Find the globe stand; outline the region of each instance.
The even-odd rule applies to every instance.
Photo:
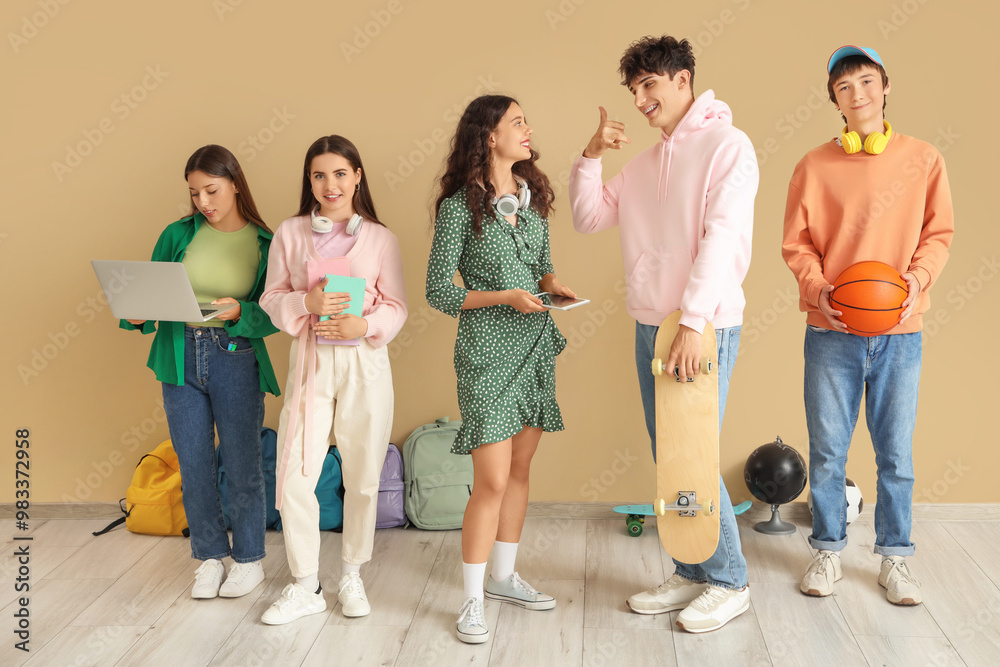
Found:
[[[757,523],[754,528],[758,532],[770,535],[787,535],[797,533],[796,525],[782,521],[778,504],[771,504],[772,515],[770,521]]]

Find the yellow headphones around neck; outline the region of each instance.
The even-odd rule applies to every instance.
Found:
[[[853,130],[849,132],[847,126],[844,127],[840,138],[842,147],[847,154],[854,154],[859,152],[863,149],[867,154],[878,155],[883,152],[893,135],[891,124],[883,120],[885,132],[874,132],[868,135],[862,145],[859,134]]]

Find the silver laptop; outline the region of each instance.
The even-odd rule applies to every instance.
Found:
[[[178,262],[92,260],[92,265],[115,318],[124,319],[188,322],[206,321],[227,310],[233,308],[235,304],[213,305],[209,303],[198,303],[184,266]]]

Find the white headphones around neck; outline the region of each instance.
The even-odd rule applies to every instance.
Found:
[[[531,195],[530,188],[522,178],[515,176],[518,186],[517,195],[509,194],[504,194],[493,199],[492,204],[501,215],[506,216],[510,216],[516,214],[518,210],[523,210],[527,209],[530,203]]]
[[[333,228],[334,222],[328,218],[318,215],[319,206],[311,210],[311,225],[312,231],[319,233],[329,233]],[[363,222],[363,217],[358,214],[353,214],[347,225],[346,232],[351,236],[355,235],[359,232]]]

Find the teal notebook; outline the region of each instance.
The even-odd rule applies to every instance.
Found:
[[[343,312],[361,317],[363,313],[363,307],[366,282],[364,278],[347,276],[334,274],[327,274],[328,282],[324,288],[324,292],[331,293],[341,292],[350,294],[350,303],[348,309]],[[328,320],[330,316],[321,316],[319,320]]]

